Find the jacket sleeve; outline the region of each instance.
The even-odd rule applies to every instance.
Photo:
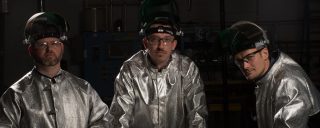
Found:
[[[182,86],[184,86],[185,96],[185,101],[188,114],[187,118],[189,123],[189,127],[205,128],[207,124],[206,125],[206,121],[208,114],[204,89],[204,87],[199,71],[197,67],[194,63],[192,63],[189,68],[184,81],[185,85]]]
[[[90,113],[89,124],[90,128],[100,128],[102,127],[107,128],[112,128],[110,120],[112,120],[112,116],[111,118],[109,114],[109,109],[107,105],[103,102],[96,91],[92,88],[90,84],[89,84],[88,88],[89,94],[88,92],[90,99]]]
[[[302,79],[304,78],[290,77],[292,78],[288,78],[282,79],[277,90],[275,96],[276,94],[275,105],[275,110],[274,122],[275,120],[273,127],[276,128],[306,128],[309,116],[311,114],[312,108],[312,100],[311,102],[312,97],[310,97],[308,88],[309,84]]]
[[[112,103],[110,108],[110,112],[111,114],[114,118],[112,122],[114,127],[118,127],[127,128],[130,126],[131,119],[134,103],[134,93],[133,91],[131,79],[132,77],[129,71],[129,67],[124,64],[121,69],[115,80],[114,86],[115,86],[114,90],[115,92]]]
[[[21,115],[21,110],[20,106],[19,97],[10,87],[1,97],[0,102],[0,127],[3,128],[17,128],[21,126],[19,126],[19,122]]]

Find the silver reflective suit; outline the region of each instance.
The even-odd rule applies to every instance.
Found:
[[[201,128],[206,126],[207,109],[203,83],[200,76],[197,66],[188,58],[174,52],[171,56],[171,60],[166,68],[159,71],[152,66],[148,57],[148,53],[145,51],[140,51],[124,62],[124,63],[115,81],[115,93],[112,104],[110,108],[110,112],[115,118],[113,123],[116,127],[149,128],[176,128],[197,127]]]
[[[88,82],[73,75],[63,70],[59,71],[58,75],[52,78],[46,77],[34,69],[28,73],[9,88],[1,97],[0,110],[0,128],[69,128],[108,127],[107,115],[108,109],[107,105],[102,101],[94,89],[93,89]]]
[[[281,52],[278,58],[273,65],[266,74],[265,76],[256,82],[257,86],[255,90],[256,96],[256,107],[258,124],[259,128],[307,128],[308,117],[315,114],[319,112],[320,107],[319,100],[319,94],[317,90],[312,83],[302,68],[293,60],[288,56]]]

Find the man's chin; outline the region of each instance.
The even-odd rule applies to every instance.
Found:
[[[252,81],[256,78],[255,77],[248,75],[245,76],[247,80]]]
[[[57,65],[57,63],[43,63],[43,66],[53,66]]]
[[[42,61],[42,65],[47,66],[54,66],[58,64],[60,62],[57,60],[44,60],[46,61]]]

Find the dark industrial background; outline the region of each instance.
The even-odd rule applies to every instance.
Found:
[[[254,85],[245,81],[238,69],[223,55],[224,51],[215,47],[217,43],[215,39],[219,31],[240,20],[249,20],[259,24],[266,29],[271,41],[302,65],[318,89],[320,86],[320,0],[176,0],[178,7],[183,30],[185,35],[179,44],[177,49],[182,53],[191,57],[198,65],[205,84],[209,113],[209,127],[226,128],[256,128],[254,104]],[[69,36],[69,41],[66,45],[62,68],[89,81],[106,103],[110,104],[113,94],[113,81],[123,61],[142,48],[138,31],[139,26],[138,11],[141,0],[0,0],[0,95],[10,86],[33,67],[33,62],[22,42],[25,23],[31,15],[42,10],[55,12],[64,16],[69,22],[71,29]]]

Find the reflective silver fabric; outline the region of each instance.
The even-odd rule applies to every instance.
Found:
[[[319,111],[320,107],[319,102],[319,93],[310,80],[304,71],[297,63],[284,53],[280,53],[279,57],[274,64],[263,78],[256,82],[257,86],[255,90],[256,94],[256,107],[258,123],[259,128],[307,128],[308,117],[315,114]]]
[[[15,83],[2,95],[0,105],[0,127],[3,128],[75,128],[104,127],[108,127],[107,115],[108,109],[107,105],[102,101],[94,89],[90,85],[89,83],[61,69],[57,76],[53,78],[49,78],[41,74],[34,69]]]
[[[112,104],[110,108],[110,112],[115,118],[113,122],[116,127],[122,127],[126,128],[130,127],[135,128],[179,128],[196,127],[201,128],[206,127],[206,118],[208,113],[207,110],[203,83],[200,76],[197,66],[188,58],[173,52],[169,65],[161,71],[158,71],[152,67],[148,58],[146,51],[140,51],[124,62],[124,63],[115,81],[115,93]]]

